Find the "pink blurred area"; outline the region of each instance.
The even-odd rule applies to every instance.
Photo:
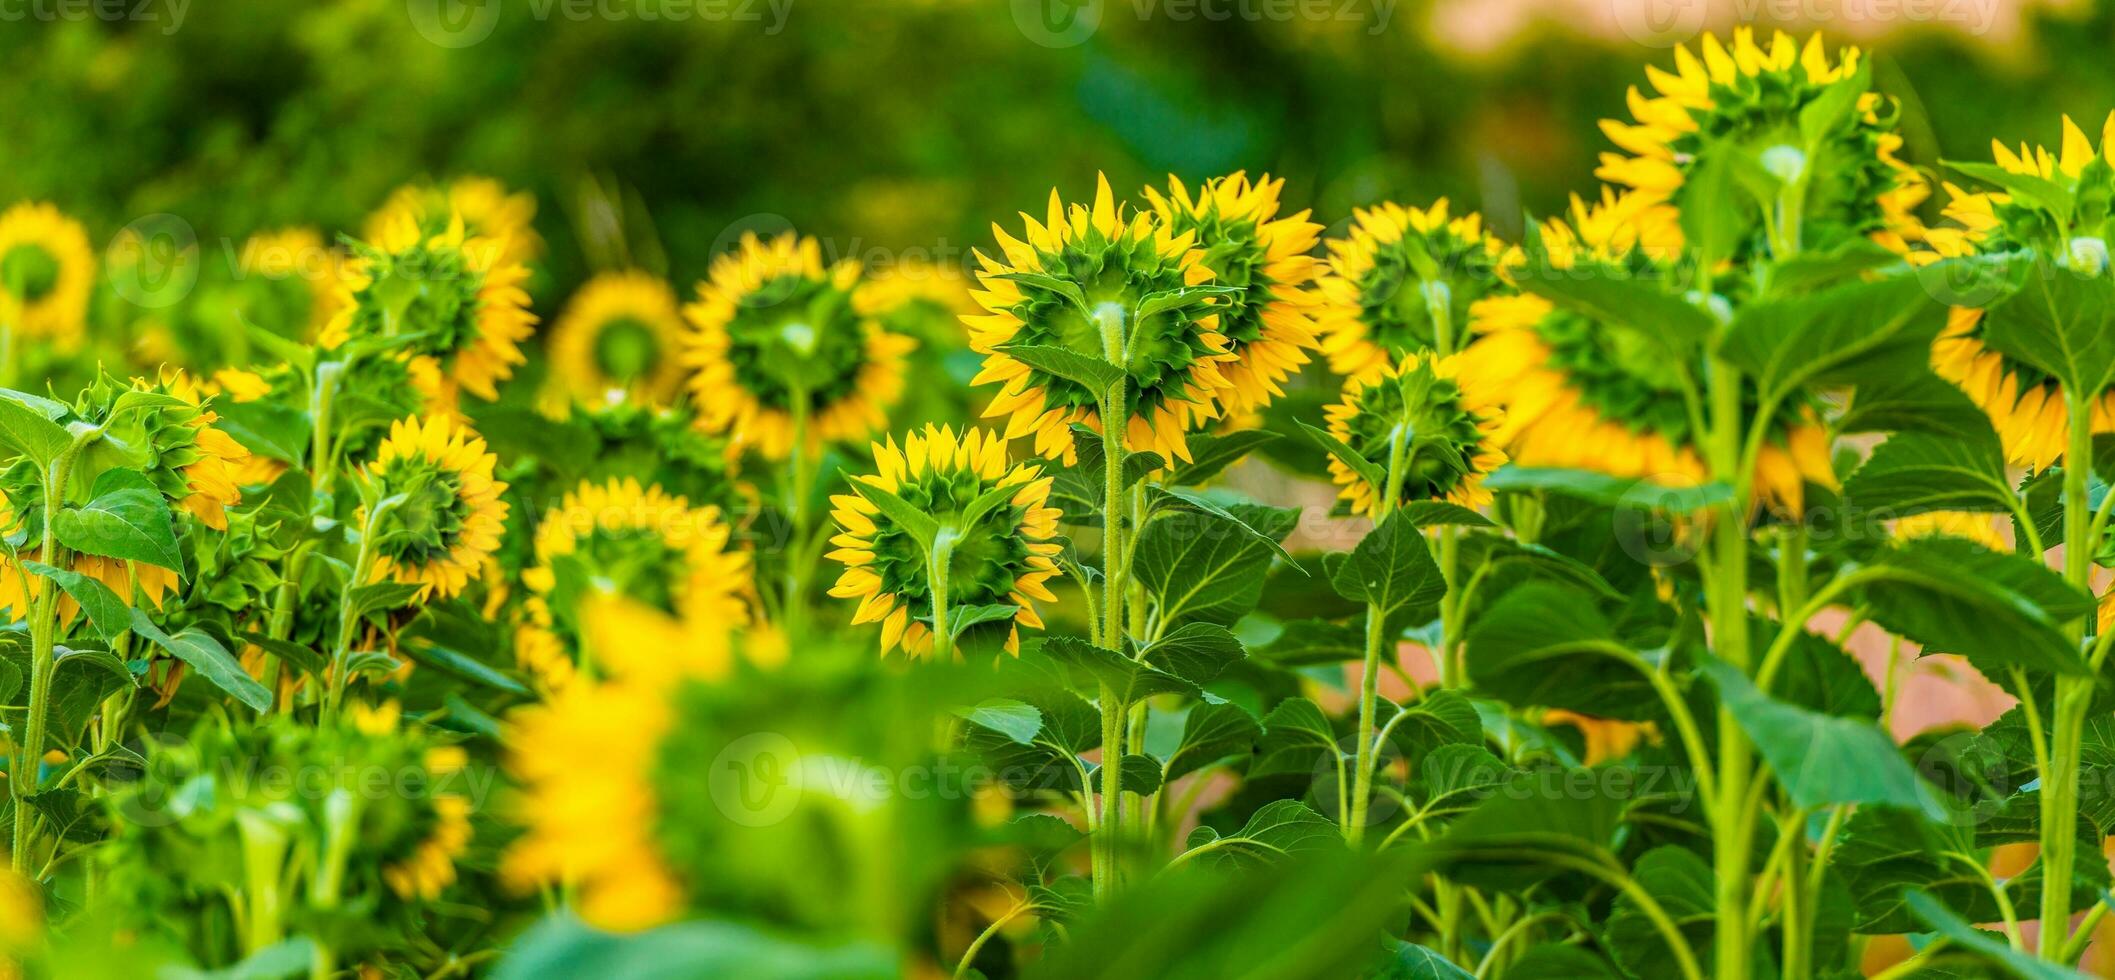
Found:
[[[1869,42],[1902,31],[1946,31],[1979,41],[2001,54],[2021,46],[2030,17],[2040,10],[2061,14],[2084,8],[2086,0],[1438,0],[1431,6],[1427,26],[1434,36],[1448,39],[1447,49],[1474,57],[1502,52],[1515,41],[1543,32],[1562,32],[1609,44],[1641,44],[1659,49],[1690,40],[1706,30],[1724,33],[1744,24],[1795,31],[1824,30],[1833,36]]]

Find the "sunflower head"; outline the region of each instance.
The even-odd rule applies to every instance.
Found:
[[[1891,533],[1896,540],[1904,541],[1933,536],[1950,536],[1972,541],[1994,551],[2010,550],[1997,529],[1997,522],[1993,514],[1956,511],[1932,511],[1899,519],[1892,524]]]
[[[904,356],[915,347],[915,340],[886,330],[859,310],[853,298],[861,276],[858,263],[848,260],[825,265],[819,241],[787,233],[767,243],[746,233],[735,250],[714,260],[709,281],[698,284],[698,300],[682,310],[692,327],[684,357],[698,422],[706,432],[730,436],[738,449],[753,446],[768,459],[785,459],[793,453],[797,427],[802,429],[803,452],[818,455],[826,444],[861,438],[886,426],[886,410],[904,393]]]
[[[681,387],[683,365],[678,353],[685,329],[674,290],[660,278],[638,271],[598,273],[575,293],[551,332],[549,342],[554,377],[574,400],[592,404],[630,396],[655,404],[665,404]]]
[[[1172,175],[1165,196],[1151,186],[1144,190],[1159,225],[1181,235],[1191,235],[1204,254],[1201,261],[1214,272],[1214,285],[1239,289],[1216,306],[1218,330],[1235,358],[1219,366],[1231,386],[1219,393],[1229,412],[1253,413],[1282,393],[1279,383],[1308,361],[1306,351],[1316,344],[1314,281],[1321,267],[1311,255],[1321,229],[1305,211],[1280,216],[1282,182],[1266,175],[1254,183],[1240,172],[1204,182],[1194,194]]]
[[[1012,606],[1004,648],[1018,650],[1018,626],[1042,627],[1032,601],[1055,601],[1044,583],[1060,573],[1055,561],[1061,547],[1054,540],[1061,511],[1047,504],[1052,478],[1042,476],[1040,465],[1010,463],[1004,439],[990,430],[971,429],[958,436],[951,428],[930,426],[923,431],[873,447],[878,472],[855,479],[896,496],[939,522],[951,548],[946,568],[948,608],[959,611],[982,606]],[[864,496],[854,493],[832,497],[838,528],[829,557],[847,566],[830,595],[858,601],[854,624],[883,622],[882,653],[901,645],[911,655],[932,649],[934,570],[923,543]]]
[[[530,335],[536,321],[523,285],[528,269],[507,257],[501,242],[470,236],[462,216],[451,214],[439,231],[429,232],[419,213],[405,212],[385,223],[371,242],[355,243],[339,282],[338,308],[319,338],[325,348],[337,348],[356,341],[411,352],[424,394],[441,409],[453,411],[460,390],[489,401],[497,398],[496,383],[511,377],[515,367],[526,360],[518,345]]]
[[[945,349],[960,344],[962,329],[961,317],[977,309],[970,295],[971,280],[962,266],[906,258],[888,266],[869,269],[853,298],[859,312],[880,322],[884,328]]]
[[[1461,384],[1502,402],[1506,412],[1496,438],[1511,459],[1521,466],[1583,469],[1673,486],[1694,486],[1709,479],[1694,421],[1687,409],[1681,371],[1702,377],[1703,366],[1671,363],[1658,346],[1637,335],[1531,294],[1490,296],[1470,309],[1471,331],[1478,337],[1457,365]],[[1663,276],[1680,232],[1668,206],[1648,196],[1609,193],[1593,206],[1575,199],[1569,219],[1551,222],[1541,233],[1551,265],[1578,273]],[[1771,438],[1758,455],[1755,488],[1758,501],[1797,511],[1805,484],[1835,485],[1826,433],[1811,408],[1787,402],[1768,423]],[[1752,411],[1761,407],[1752,389],[1744,395]]]
[[[1349,236],[1329,242],[1331,272],[1319,286],[1325,302],[1318,318],[1332,371],[1349,378],[1367,378],[1383,372],[1406,356],[1439,349],[1443,341],[1458,348],[1465,342],[1465,314],[1474,303],[1501,287],[1500,272],[1514,257],[1473,212],[1454,217],[1443,198],[1424,210],[1387,203],[1356,211]]]
[[[166,498],[207,526],[226,531],[226,509],[241,502],[238,475],[249,463],[253,454],[215,424],[220,418],[210,409],[211,384],[203,384],[181,371],[172,370],[155,379],[136,378],[127,384],[106,376],[86,388],[73,407],[76,416],[105,430],[105,436],[94,444],[88,463],[99,471],[120,468],[138,472]]]
[[[2029,196],[1997,191],[1971,193],[1949,183],[1948,226],[1930,230],[1925,239],[1929,249],[1911,255],[1911,262],[1920,264],[1982,252],[2026,251],[2071,275],[2109,276],[2108,240],[2115,230],[2110,204],[2115,198],[2115,139],[2115,112],[2104,121],[2098,149],[2070,117],[2063,117],[2060,152],[2023,144],[2015,151],[1993,141],[1993,153],[1997,170],[2040,184],[2040,193]],[[2068,447],[2069,411],[2057,380],[2039,369],[1985,346],[1983,308],[1956,306],[1931,351],[1934,371],[1963,390],[1990,418],[2012,463],[2040,470],[2060,461]],[[2092,400],[2090,425],[2094,434],[2115,432],[2115,393],[2101,392]]]
[[[495,456],[486,450],[486,443],[447,417],[412,417],[395,422],[366,472],[371,485],[374,580],[391,580],[420,586],[420,596],[453,597],[484,572],[487,558],[497,549],[509,506],[501,497],[507,485],[494,479]]]
[[[1895,131],[1896,108],[1870,87],[1858,49],[1846,48],[1833,60],[1817,33],[1803,47],[1783,31],[1774,33],[1766,45],[1758,43],[1751,28],[1737,28],[1730,46],[1707,33],[1698,45],[1702,56],[1678,45],[1673,73],[1648,65],[1646,76],[1657,94],[1649,97],[1633,87],[1627,95],[1632,121],[1604,120],[1601,129],[1622,152],[1603,154],[1596,177],[1664,200],[1674,197],[1709,153],[1740,154],[1781,184],[1805,189],[1798,201],[1804,241],[1825,241],[1844,236],[1867,236],[1901,252],[1923,232],[1912,211],[1930,192],[1922,177],[1896,156],[1904,141]],[[1831,105],[1844,107],[1831,118]]]
[[[1483,478],[1506,462],[1495,441],[1502,413],[1493,399],[1462,385],[1457,376],[1461,355],[1442,359],[1429,353],[1412,355],[1368,381],[1348,379],[1341,402],[1326,408],[1329,433],[1385,473],[1394,459],[1401,480],[1395,504],[1438,499],[1471,508],[1489,503],[1491,495],[1482,485]],[[1329,468],[1354,513],[1373,514],[1384,488],[1374,486],[1333,456]]]
[[[620,596],[686,624],[684,633],[703,633],[748,624],[754,587],[750,555],[731,546],[732,530],[715,508],[694,508],[685,499],[630,479],[584,484],[565,496],[538,527],[535,545],[536,565],[522,574],[531,594],[526,606],[530,621],[516,643],[522,663],[555,690],[568,681],[584,644],[587,612],[600,596]]]
[[[23,202],[0,212],[0,318],[23,337],[46,341],[62,349],[73,349],[82,338],[89,299],[95,277],[95,258],[84,229],[48,203]]]
[[[469,236],[495,243],[504,262],[529,263],[541,255],[544,243],[533,226],[538,203],[529,192],[509,192],[501,182],[487,177],[465,176],[443,186],[424,182],[401,186],[364,222],[363,235],[371,242],[384,236],[392,225],[405,218],[415,221],[428,236],[445,232],[450,215],[459,215],[464,221]]]

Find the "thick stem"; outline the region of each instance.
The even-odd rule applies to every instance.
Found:
[[[2086,709],[2092,695],[2090,681],[2062,675],[2056,678],[2048,769],[2041,774],[2041,857],[2043,868],[2038,951],[2044,960],[2056,961],[2070,938],[2072,881],[2077,840],[2080,752]],[[2088,537],[2090,522],[2087,497],[2091,436],[2089,400],[2081,394],[2067,391],[2069,442],[2063,471],[2065,578],[2076,587],[2090,589],[2091,557],[2096,549]],[[2068,630],[2074,639],[2084,639],[2087,623],[2084,617]]]
[[[1126,448],[1124,442],[1129,419],[1128,376],[1122,374],[1098,402],[1104,464],[1103,557],[1102,622],[1099,630],[1101,647],[1125,654],[1128,561],[1125,525],[1127,503],[1123,475]],[[1106,901],[1117,887],[1118,867],[1125,834],[1122,803],[1121,774],[1128,706],[1119,699],[1112,684],[1101,685],[1099,707],[1102,715],[1101,814],[1097,845],[1101,858],[1095,869],[1094,892],[1098,900]],[[1123,312],[1104,308],[1096,315],[1106,361],[1123,368],[1124,333]]]
[[[953,657],[953,631],[949,616],[949,576],[956,533],[952,527],[942,527],[935,539],[929,559],[929,577],[931,584],[935,657],[944,662],[951,662]]]
[[[35,820],[26,800],[37,791],[47,731],[50,695],[54,673],[60,587],[55,581],[46,581],[31,607],[30,624],[32,643],[29,699],[24,737],[20,741],[10,782],[15,807],[12,858],[14,871],[24,872],[36,842]],[[69,567],[55,536],[56,518],[62,508],[73,461],[81,443],[78,436],[74,447],[52,462],[45,472],[42,490],[44,515],[38,559],[55,568]]]
[[[1368,604],[1352,794],[1342,825],[1346,841],[1356,845],[1362,840],[1367,820],[1377,749],[1375,736],[1382,649],[1388,644],[1384,611],[1376,604]],[[1388,465],[1373,508],[1373,517],[1376,528],[1387,519],[1399,494],[1407,463],[1408,426],[1398,425],[1391,434]]]
[[[805,634],[808,568],[798,551],[808,543],[811,520],[809,499],[812,493],[813,464],[808,455],[809,402],[807,392],[796,388],[791,393],[790,405],[792,440],[790,461],[791,497],[789,504],[792,526],[791,535],[781,553],[786,554],[784,584],[785,594],[782,606],[789,638],[797,641]]]
[[[1712,644],[1718,657],[1745,675],[1751,670],[1747,620],[1748,499],[1746,474],[1741,471],[1743,425],[1740,372],[1729,364],[1717,359],[1711,371],[1712,430],[1709,451],[1715,477],[1735,487],[1733,503],[1718,517],[1710,559]],[[1714,975],[1721,980],[1745,980],[1753,957],[1745,921],[1750,887],[1751,828],[1746,819],[1753,756],[1736,718],[1722,705],[1717,726],[1720,749],[1717,771],[1719,802],[1712,815],[1717,915]]]
[[[361,531],[361,539],[352,576],[341,599],[339,633],[332,652],[323,707],[324,719],[337,718],[349,680],[345,675],[352,641],[358,624],[358,616],[354,608],[353,595],[359,588],[367,584],[373,570],[373,541],[379,519],[388,508],[387,504],[377,504],[372,509]]]

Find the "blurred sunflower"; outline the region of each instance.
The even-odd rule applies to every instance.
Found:
[[[1942,535],[1962,538],[1974,542],[1994,551],[2009,551],[2010,547],[1998,531],[1995,514],[1954,511],[1931,511],[1896,520],[1891,528],[1892,536],[1898,540],[1909,540],[1917,538]]]
[[[1056,601],[1043,583],[1061,573],[1054,560],[1062,548],[1054,539],[1061,512],[1046,502],[1052,482],[1035,464],[1010,465],[1005,439],[990,430],[970,429],[958,436],[950,427],[929,426],[897,445],[894,439],[873,448],[878,472],[855,479],[895,495],[936,519],[955,536],[946,573],[948,607],[958,611],[983,606],[1012,606],[1004,649],[1018,652],[1018,627],[1042,628],[1032,600]],[[829,594],[858,601],[854,624],[882,622],[881,650],[884,655],[900,644],[908,654],[919,655],[931,651],[934,583],[922,544],[862,496],[855,493],[832,496],[839,533],[829,557],[847,566]],[[1017,488],[997,504],[976,505],[980,498],[1003,488]]]
[[[905,258],[885,268],[870,269],[853,296],[856,309],[863,315],[880,321],[886,329],[918,338],[922,342],[945,347],[944,341],[960,339],[963,315],[975,311],[968,273],[958,266]]]
[[[1330,434],[1385,472],[1393,456],[1400,452],[1402,472],[1397,504],[1425,500],[1442,500],[1473,509],[1488,504],[1492,496],[1481,482],[1507,460],[1496,447],[1495,434],[1501,426],[1502,410],[1478,389],[1463,386],[1457,379],[1462,354],[1442,359],[1428,352],[1406,356],[1397,366],[1364,383],[1354,376],[1345,383],[1342,401],[1324,409]],[[1334,456],[1329,461],[1330,473],[1354,514],[1374,514],[1383,488],[1375,487]]]
[[[2060,153],[2022,144],[2016,152],[1993,140],[1994,162],[2007,172],[2038,177],[2060,187],[2072,207],[2064,214],[2053,214],[2039,203],[2019,201],[2004,192],[1971,193],[1948,182],[1949,202],[1944,212],[1954,225],[1932,229],[1925,239],[1930,248],[1911,254],[1910,261],[1918,265],[1983,252],[2030,250],[2076,272],[2107,275],[2107,243],[2115,228],[2105,204],[2115,189],[2115,112],[2104,121],[2098,150],[2070,117],[2063,117]],[[1932,349],[1932,369],[1967,394],[1991,419],[2011,463],[2041,470],[2061,460],[2067,448],[2069,411],[2056,378],[1988,347],[1983,341],[1983,308],[1955,307]],[[2115,432],[2115,392],[2100,392],[2091,401],[2091,430],[2096,434]]]
[[[466,850],[473,835],[470,800],[456,794],[436,791],[425,797],[432,810],[412,822],[416,836],[395,848],[402,856],[385,861],[381,869],[382,880],[401,898],[432,900],[457,879],[456,861]],[[355,702],[349,714],[353,729],[373,739],[405,739],[399,730],[401,711],[397,702],[391,701],[377,707]],[[419,738],[415,749],[426,778],[440,781],[463,770],[468,756],[459,745],[426,744]]]
[[[538,203],[529,192],[509,192],[501,182],[484,176],[459,177],[444,187],[428,183],[407,184],[396,189],[363,224],[363,237],[370,242],[384,237],[393,223],[408,216],[429,236],[445,232],[449,214],[461,215],[470,237],[496,242],[501,252],[499,263],[527,263],[539,258],[545,245],[533,226]]]
[[[1361,380],[1382,373],[1408,355],[1441,348],[1443,338],[1454,351],[1466,345],[1465,311],[1502,287],[1501,271],[1512,255],[1473,212],[1453,218],[1445,198],[1422,210],[1389,203],[1355,211],[1349,236],[1328,241],[1331,272],[1318,283],[1323,304],[1316,316],[1332,372]],[[1441,324],[1435,314],[1447,315],[1449,322]]]
[[[819,455],[826,444],[862,438],[887,426],[886,410],[900,398],[905,388],[904,358],[915,346],[914,339],[887,331],[859,312],[852,297],[861,277],[858,263],[848,260],[825,266],[819,241],[787,233],[767,243],[745,233],[736,251],[714,260],[710,281],[698,284],[698,300],[682,311],[693,327],[683,359],[700,425],[709,433],[729,435],[737,452],[752,445],[768,459],[783,460],[793,453],[798,428],[807,455]]]
[[[0,213],[0,327],[23,339],[45,342],[63,350],[71,350],[81,343],[89,299],[95,279],[96,260],[83,227],[49,204],[23,201]]]
[[[1024,213],[1025,241],[992,227],[1003,261],[978,252],[982,290],[973,295],[989,313],[968,318],[972,349],[987,356],[972,384],[1003,383],[983,415],[1007,418],[1006,439],[1033,434],[1035,453],[1049,459],[1073,460],[1073,424],[1100,431],[1102,425],[1094,393],[1085,386],[1022,362],[996,348],[1007,345],[1055,346],[1095,360],[1106,360],[1105,324],[1120,325],[1123,366],[1129,378],[1130,420],[1123,437],[1129,450],[1158,452],[1165,458],[1190,459],[1185,435],[1198,421],[1219,417],[1219,393],[1233,386],[1221,369],[1237,357],[1219,328],[1217,308],[1188,301],[1136,317],[1149,298],[1177,296],[1182,288],[1210,284],[1215,278],[1195,235],[1156,225],[1151,215],[1116,204],[1105,176],[1099,177],[1093,206],[1065,205],[1054,189],[1042,223]]]
[[[530,622],[517,633],[516,650],[520,664],[553,691],[566,685],[574,673],[583,633],[582,612],[595,595],[621,595],[689,624],[684,635],[704,635],[712,630],[748,625],[754,587],[750,555],[731,547],[732,530],[715,507],[693,508],[685,499],[627,478],[601,484],[584,483],[564,497],[538,527],[535,544],[536,565],[524,571],[521,579],[531,592],[524,606]]]
[[[676,726],[675,689],[686,680],[724,679],[734,660],[728,633],[708,621],[685,628],[658,610],[619,595],[591,596],[583,610],[587,644],[604,675],[598,682],[569,685],[546,703],[522,709],[511,718],[511,766],[525,789],[524,831],[507,855],[503,872],[518,888],[560,882],[576,887],[579,915],[597,927],[618,931],[641,930],[676,918],[685,905],[685,888],[658,841],[661,801],[654,787],[662,743]]]
[[[1310,254],[1322,229],[1305,210],[1279,217],[1282,181],[1265,176],[1252,184],[1243,171],[1204,182],[1194,195],[1173,175],[1166,196],[1149,186],[1144,191],[1160,226],[1191,237],[1204,252],[1202,262],[1214,271],[1214,284],[1243,290],[1217,308],[1218,329],[1234,358],[1218,367],[1230,385],[1218,394],[1230,413],[1251,413],[1283,394],[1280,383],[1309,361],[1306,351],[1316,346],[1315,295],[1311,289],[1321,266]]]
[[[278,392],[274,381],[257,372],[234,368],[226,368],[216,372],[198,385],[200,391],[217,401],[246,404],[267,400]],[[228,461],[233,480],[239,487],[254,487],[269,485],[287,470],[288,464],[282,460],[247,451],[244,456]],[[271,370],[274,377],[284,381],[288,369],[282,367]]]
[[[168,410],[144,414],[149,421],[147,429],[154,455],[148,474],[181,507],[215,530],[227,531],[226,509],[241,503],[241,477],[254,458],[250,450],[214,425],[219,416],[207,408],[212,393],[210,384],[203,385],[179,371],[161,382],[134,381],[134,388],[173,395],[194,407],[195,411]]]
[[[662,279],[640,271],[600,272],[575,292],[549,335],[553,379],[578,401],[593,404],[628,394],[658,405],[676,396],[682,382],[683,364],[678,354],[685,329],[674,290]]]
[[[511,377],[515,366],[526,362],[519,346],[533,331],[535,321],[523,283],[529,272],[491,239],[470,237],[463,217],[452,214],[439,232],[427,232],[415,211],[403,211],[381,225],[375,238],[356,246],[339,282],[339,309],[318,338],[322,347],[335,349],[355,340],[402,338],[413,357],[412,375],[435,408],[454,412],[461,390],[488,401],[497,399],[496,383]]]
[[[375,520],[373,581],[390,580],[421,586],[420,597],[451,597],[482,575],[487,559],[498,547],[509,505],[500,497],[507,485],[494,479],[495,457],[483,441],[445,416],[422,419],[415,416],[394,422],[368,470],[377,501],[402,498]]]
[[[1924,232],[1913,211],[1930,193],[1923,177],[1896,156],[1904,142],[1894,130],[1896,109],[1877,91],[1860,92],[1855,106],[1811,147],[1803,133],[1805,110],[1823,99],[1833,84],[1858,74],[1861,52],[1846,47],[1832,64],[1818,32],[1802,48],[1789,34],[1774,32],[1767,48],[1757,44],[1752,28],[1737,28],[1730,48],[1708,32],[1700,41],[1701,59],[1684,45],[1676,47],[1674,73],[1647,66],[1647,77],[1659,96],[1648,98],[1633,85],[1627,96],[1633,122],[1603,120],[1601,129],[1623,153],[1603,153],[1596,177],[1666,201],[1673,198],[1707,150],[1721,145],[1751,156],[1786,182],[1805,182],[1801,222],[1825,242],[1834,234],[1864,236],[1901,253]]]
[[[1522,466],[1584,469],[1676,487],[1705,483],[1709,472],[1697,449],[1699,438],[1682,393],[1680,367],[1632,335],[1529,294],[1486,298],[1469,311],[1476,342],[1463,354],[1456,373],[1462,387],[1485,392],[1503,401],[1506,416],[1495,437],[1513,461]],[[1671,207],[1646,196],[1605,192],[1592,206],[1574,196],[1568,221],[1550,221],[1542,232],[1552,266],[1562,270],[1597,264],[1621,275],[1665,275],[1654,264],[1679,252],[1680,230]],[[1770,437],[1757,456],[1754,488],[1759,502],[1796,512],[1803,503],[1805,483],[1835,486],[1827,433],[1811,409],[1788,405],[1770,423]]]
[[[333,319],[343,296],[337,285],[346,259],[343,254],[327,246],[319,231],[308,226],[259,231],[245,240],[237,261],[238,277],[299,286],[298,302],[284,302],[283,316],[262,316],[251,310],[245,318],[303,341],[316,335]]]

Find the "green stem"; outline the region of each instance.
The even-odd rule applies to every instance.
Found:
[[[783,610],[789,639],[799,641],[806,632],[808,566],[795,552],[808,542],[811,519],[809,499],[812,493],[813,467],[807,448],[810,407],[806,391],[796,387],[790,393],[792,448],[790,457],[791,495],[789,506],[792,523],[792,534],[783,550],[786,554]]]
[[[1748,483],[1743,465],[1741,379],[1738,369],[1723,360],[1713,360],[1710,381],[1713,426],[1709,453],[1716,478],[1734,487],[1733,501],[1714,527],[1714,545],[1710,551],[1711,618],[1713,647],[1719,659],[1746,675],[1751,669],[1746,605],[1748,542]],[[1747,826],[1745,802],[1751,790],[1752,754],[1735,717],[1722,704],[1717,725],[1720,752],[1717,768],[1719,803],[1712,814],[1717,917],[1714,976],[1722,980],[1745,980],[1753,957],[1745,919],[1750,887],[1751,835]]]
[[[341,598],[339,632],[332,651],[328,682],[324,698],[323,713],[325,719],[336,719],[350,680],[345,676],[351,645],[359,620],[354,607],[353,596],[358,589],[367,584],[373,568],[373,542],[379,520],[391,506],[386,502],[373,505],[361,531],[361,538],[352,575]]]
[[[933,611],[934,649],[936,658],[943,662],[951,662],[953,658],[953,636],[949,613],[949,574],[952,563],[952,552],[958,533],[951,527],[942,526],[934,541],[929,559],[929,573]]]
[[[1099,639],[1101,647],[1124,654],[1127,605],[1125,583],[1128,565],[1124,529],[1127,500],[1122,476],[1126,449],[1124,439],[1129,417],[1128,376],[1120,371],[1118,379],[1098,402],[1104,463],[1103,558],[1102,620]],[[1099,707],[1102,715],[1101,816],[1093,890],[1098,901],[1106,901],[1115,891],[1124,834],[1121,783],[1127,705],[1120,700],[1112,684],[1101,684]],[[1096,316],[1107,361],[1122,369],[1124,344],[1123,312],[1103,309]]]
[[[2048,767],[2041,775],[2041,857],[2043,868],[2038,952],[2045,961],[2056,961],[2070,938],[2071,900],[2077,831],[2081,745],[2086,712],[2092,695],[2091,680],[2060,675],[2056,678]],[[2078,588],[2090,589],[2091,557],[2096,549],[2087,535],[2090,529],[2087,490],[2091,444],[2090,404],[2084,395],[2066,390],[2070,439],[2063,471],[2065,579]],[[2083,641],[2089,617],[2083,617],[2067,629],[2073,638]]]
[[[1355,749],[1354,782],[1348,808],[1343,813],[1342,830],[1347,841],[1355,846],[1361,842],[1365,832],[1377,751],[1374,738],[1382,651],[1387,642],[1385,613],[1377,603],[1367,607],[1363,665],[1358,712],[1357,740]],[[1399,425],[1391,432],[1388,466],[1372,511],[1376,528],[1387,519],[1399,494],[1407,463],[1408,426]]]
[[[32,642],[30,687],[25,730],[10,779],[15,808],[12,859],[14,871],[24,872],[36,842],[35,821],[27,800],[37,791],[47,732],[50,698],[54,672],[60,588],[55,581],[47,581],[31,606],[30,627]],[[42,489],[44,515],[40,542],[39,561],[62,570],[69,566],[55,535],[56,518],[64,504],[65,488],[71,476],[71,467],[86,438],[76,433],[73,446],[49,464]]]

